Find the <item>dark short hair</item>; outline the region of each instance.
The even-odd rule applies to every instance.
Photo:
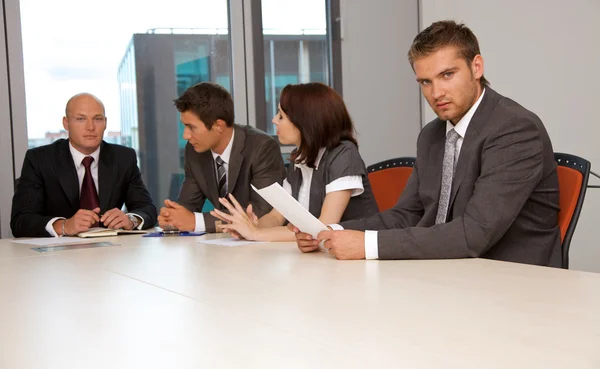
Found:
[[[450,46],[456,47],[460,56],[466,61],[470,70],[471,64],[475,56],[480,55],[480,50],[477,38],[474,34],[468,27],[461,23],[459,24],[451,20],[437,21],[422,31],[415,37],[408,53],[409,61],[412,67],[416,60],[427,56],[443,48]],[[482,87],[489,85],[489,81],[482,75],[480,79],[480,83]]]
[[[234,125],[234,109],[232,97],[228,91],[223,87],[215,83],[209,82],[201,82],[189,88],[178,98],[174,100],[174,104],[180,113],[187,112],[192,112],[204,123],[207,129],[211,129],[216,120],[220,119],[224,121],[229,128]]]
[[[300,131],[301,141],[299,148],[294,152],[291,158],[294,163],[305,162],[307,166],[314,168],[320,147],[325,147],[329,149],[335,148],[344,140],[350,141],[357,145],[354,126],[343,100],[339,94],[328,86],[321,83],[307,83],[303,84],[288,85],[282,90],[280,101],[281,110],[287,115],[289,119]]]

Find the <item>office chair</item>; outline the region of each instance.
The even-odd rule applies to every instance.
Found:
[[[412,172],[416,158],[412,157],[401,157],[387,160],[368,166],[367,170],[369,179],[376,202],[380,211],[384,211],[393,207],[397,202]]]
[[[563,268],[568,269],[569,263],[569,253],[570,243],[576,227],[582,208],[587,188],[600,188],[600,186],[589,186],[588,183],[590,173],[596,177],[600,178],[597,174],[591,172],[591,165],[589,161],[571,154],[561,153],[554,153],[555,159],[557,163],[557,169],[560,195],[559,204],[560,209],[558,219],[561,235],[563,262]]]

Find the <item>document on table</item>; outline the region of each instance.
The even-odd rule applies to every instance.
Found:
[[[76,243],[81,244],[86,242],[80,238],[76,237],[45,237],[43,238],[17,239],[11,240],[11,242],[34,245],[39,246],[52,246],[59,245],[74,244]]]
[[[285,218],[302,232],[311,234],[315,239],[320,232],[328,229],[322,222],[315,217],[295,199],[278,183],[273,184],[260,190],[252,185],[253,190],[257,192],[262,197]]]
[[[239,240],[240,239],[230,238],[218,238],[220,239],[205,240],[201,239],[196,242],[201,243],[202,243],[221,246],[232,247],[242,246],[252,244],[258,243],[257,241]]]
[[[109,242],[95,242],[91,243],[79,243],[75,244],[73,243],[69,244],[48,246],[30,248],[33,250],[41,253],[57,251],[71,250],[75,250],[93,248],[101,247],[114,246],[120,246],[120,244]]]

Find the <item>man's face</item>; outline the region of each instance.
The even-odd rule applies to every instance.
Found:
[[[91,154],[100,146],[106,126],[107,120],[105,116],[104,108],[101,103],[92,96],[84,95],[75,98],[71,101],[67,110],[67,114],[63,119],[63,128],[68,131],[69,142],[79,151],[85,154]]]
[[[483,74],[483,58],[478,54],[469,65],[459,54],[455,47],[444,47],[427,56],[414,61],[413,67],[423,95],[439,118],[444,121],[449,120],[456,125],[477,100],[481,92],[479,80]]]
[[[219,142],[219,135],[216,129],[217,123],[213,124],[210,130],[206,128],[205,124],[191,111],[187,111],[180,114],[180,119],[183,125],[184,125],[183,138],[191,144],[196,152],[201,153],[215,148]]]

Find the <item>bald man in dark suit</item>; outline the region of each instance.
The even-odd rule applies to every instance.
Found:
[[[73,97],[67,103],[63,126],[70,136],[68,140],[62,139],[48,145],[28,150],[25,157],[21,175],[13,198],[11,220],[12,233],[16,237],[26,237],[71,236],[88,230],[93,226],[128,229],[146,229],[154,226],[157,214],[156,210],[141,178],[134,149],[106,143],[102,139],[106,126],[105,107],[98,98],[84,92]],[[125,203],[128,213],[121,210]]]

